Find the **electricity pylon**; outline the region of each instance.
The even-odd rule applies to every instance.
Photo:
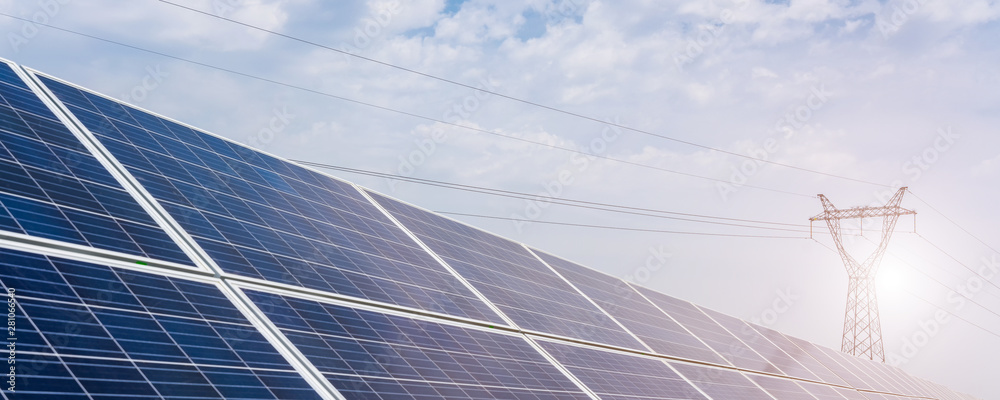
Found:
[[[822,194],[818,195],[824,208],[824,212],[811,218],[810,221],[826,221],[849,275],[849,290],[846,309],[842,345],[843,352],[881,362],[885,361],[875,285],[875,276],[899,216],[917,213],[914,211],[902,208],[899,205],[907,188],[902,186],[884,207],[857,207],[846,209],[838,209]],[[851,219],[878,218],[883,216],[882,239],[876,250],[862,263],[858,263],[845,249],[842,243],[840,220]]]

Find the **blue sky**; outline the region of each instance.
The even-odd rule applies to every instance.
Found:
[[[1000,397],[992,376],[1000,351],[1000,277],[988,283],[975,275],[1000,247],[994,196],[1000,176],[1000,46],[1000,3],[984,0],[622,1],[560,0],[448,1],[174,0],[185,5],[367,57],[656,134],[809,169],[887,185],[906,185],[941,213],[908,195],[902,205],[918,211],[916,235],[911,217],[902,218],[878,278],[886,352],[900,356],[902,369],[986,399]],[[493,132],[489,135],[370,108],[103,42],[0,16],[0,56],[284,157],[544,195],[537,201],[507,199],[338,173],[342,177],[432,210],[638,228],[735,234],[808,236],[800,232],[774,231],[614,214],[549,205],[545,197],[578,199],[699,214],[801,224],[822,210],[814,194],[825,193],[838,207],[873,204],[893,189],[752,161],[547,110],[419,76],[239,26],[156,1],[0,1],[5,13],[252,75]],[[688,300],[838,349],[848,279],[824,226],[815,226],[815,240],[744,238],[603,230],[456,217],[485,229]],[[849,236],[848,247],[861,259],[872,249],[879,221],[866,221],[864,238]],[[515,139],[547,143],[629,163],[573,155]],[[939,308],[957,316],[936,328],[930,321]],[[986,310],[950,292],[960,292],[991,309]],[[660,170],[667,169],[724,181],[694,178]]]

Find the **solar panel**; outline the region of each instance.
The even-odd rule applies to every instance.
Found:
[[[345,397],[352,398],[424,399],[429,398],[463,399],[509,398],[552,399],[587,399],[587,395],[547,360],[520,335],[498,330],[489,331],[478,328],[449,325],[278,294],[246,289],[245,293]]]
[[[885,366],[897,377],[902,380],[905,380],[914,391],[912,394],[922,397],[932,397],[932,393],[931,391],[924,382],[906,373],[897,367],[890,365]]]
[[[522,245],[387,197],[371,192],[372,197],[438,255],[519,326],[525,329],[641,350],[645,348],[561,278],[550,270]]]
[[[798,382],[800,386],[814,396],[818,400],[843,400],[846,398],[838,392],[834,387],[830,386],[806,382]]]
[[[638,291],[661,310],[673,318],[735,366],[742,368],[771,373],[776,373],[780,371],[732,334],[691,303],[678,299],[641,287],[636,286]]]
[[[835,388],[840,394],[849,400],[869,400],[869,398],[860,392],[856,390],[840,388]]]
[[[198,243],[225,272],[243,276],[496,323],[504,323],[487,305],[420,247],[358,191],[353,185],[219,138],[41,75],[40,79],[68,109]]]
[[[726,361],[680,325],[649,302],[624,281],[548,254],[532,249],[539,257],[575,286],[634,334],[654,351],[660,354],[725,365]]]
[[[867,385],[864,380],[856,375],[861,373],[856,370],[845,367],[842,362],[838,362],[834,357],[826,352],[817,345],[801,339],[790,336],[785,336],[800,349],[816,360],[843,380],[847,384],[853,387],[864,387]]]
[[[890,380],[893,387],[897,389],[895,393],[910,395],[917,395],[919,391],[911,382],[903,378],[892,368],[886,364],[869,360],[869,364],[882,376],[887,380]]]
[[[751,374],[747,374],[747,377],[757,384],[776,399],[787,400],[816,400],[813,396],[794,381],[787,379]]]
[[[707,399],[704,395],[670,368],[666,363],[661,360],[586,347],[543,340],[538,340],[539,345],[593,392],[603,399],[632,399],[636,400],[669,399]]]
[[[0,288],[15,309],[17,392],[0,391],[2,399],[406,399],[696,399],[910,399],[921,396],[952,400],[972,398],[909,376],[897,368],[849,356],[658,293],[401,202],[57,80],[0,61],[0,247],[0,261]],[[179,245],[180,241],[202,265],[216,270],[198,270]],[[809,382],[800,379],[858,387],[861,391]]]
[[[705,367],[687,364],[670,363],[678,372],[713,399],[767,400],[774,400],[769,395],[757,386],[741,373],[733,370]]]
[[[763,335],[772,343],[780,348],[787,354],[820,378],[822,382],[838,385],[847,385],[847,383],[806,352],[798,347],[783,334],[777,331],[754,324],[753,328]]]
[[[889,390],[884,382],[870,371],[868,367],[861,363],[860,359],[848,354],[834,350],[820,347],[821,350],[833,358],[840,361],[840,363],[849,369],[865,383],[855,387],[862,389],[885,392]]]
[[[732,334],[737,337],[776,367],[785,375],[819,382],[819,378],[754,329],[749,323],[701,306],[700,309],[725,328]]]
[[[121,398],[135,399],[226,398],[259,399],[320,399],[307,383],[214,285],[10,250],[0,249],[0,282],[9,301],[12,291],[16,302],[16,394],[18,399]]]
[[[153,219],[35,94],[8,64],[0,62],[0,180],[0,230],[54,240],[147,258],[188,265],[192,262]]]

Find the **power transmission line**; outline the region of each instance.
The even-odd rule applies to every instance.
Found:
[[[950,258],[957,263],[974,274],[978,278],[998,289],[1000,289],[1000,286],[985,277],[982,276],[979,272],[974,270],[947,252],[937,245],[930,241],[925,237],[919,234],[916,235],[943,254]]]
[[[420,71],[352,53],[329,46],[246,23],[165,0],[157,0],[162,3],[256,30],[345,55],[424,77],[490,94],[520,103],[571,116],[616,127],[622,129],[699,148],[755,161],[855,182],[884,187],[891,187],[887,185],[810,169],[764,159],[721,149],[652,132],[612,122],[551,106],[492,91]]]
[[[496,196],[534,201],[542,201],[552,204],[632,215],[647,216],[651,217],[731,226],[805,233],[810,231],[804,230],[788,229],[724,223],[711,221],[704,221],[653,214],[658,213],[761,224],[797,227],[806,227],[810,225],[713,216],[634,207],[572,199],[548,197],[543,200],[539,200],[540,196],[522,192],[510,191],[472,185],[467,185],[428,179],[409,177],[374,171],[338,166],[322,163],[298,160],[289,160],[304,165],[356,174],[404,181],[424,185]],[[856,233],[848,233],[847,236],[861,236]],[[627,211],[625,210],[635,210],[652,212]]]
[[[912,190],[908,190],[910,194],[923,203],[957,227],[968,235],[976,240],[988,248],[989,248],[995,253],[1000,253],[1000,251],[998,251],[977,236],[973,234],[933,206],[912,191]]]
[[[593,154],[575,149],[503,134],[488,130],[446,121],[439,119],[345,97],[280,81],[205,63],[145,48],[44,23],[36,22],[23,18],[0,12],[1,16],[32,23],[68,33],[116,45],[207,68],[288,88],[302,91],[385,111],[481,133],[548,148],[633,166],[699,179],[728,184],[733,184],[729,181],[635,162],[613,157]],[[808,198],[815,196],[748,184],[743,184],[739,186]]]
[[[887,251],[887,253],[912,269],[937,283],[943,287],[965,298],[971,302],[979,306],[988,312],[1000,317],[1000,313],[994,311],[982,304],[976,301],[970,297],[954,290],[942,281],[927,273],[901,257],[890,251]],[[952,275],[957,278],[962,279],[956,275]],[[870,240],[869,240],[872,244],[876,244]],[[944,268],[936,267],[940,270]]]
[[[935,282],[952,293],[954,293],[977,305],[984,310],[1000,318],[1000,313],[994,311],[970,297],[954,290],[945,283],[917,268],[913,265],[905,260],[891,253],[889,254],[892,255],[914,270]],[[833,253],[839,255],[838,251],[815,239],[812,240]],[[907,293],[939,309],[942,308],[926,300],[915,295],[911,292],[907,291]],[[986,329],[975,324],[956,315],[959,318],[984,330]],[[994,334],[994,333],[987,330],[989,333]],[[951,312],[948,313],[955,316]]]
[[[662,214],[667,214],[703,218],[752,223],[797,227],[807,227],[807,225],[723,217],[626,206],[566,198],[545,198],[544,202],[574,207],[635,215],[703,223],[763,229],[782,230],[796,232],[809,232],[806,230],[765,227],[700,220],[667,216]],[[297,160],[289,160],[304,165],[376,177],[406,181],[414,183],[465,191],[526,200],[538,200],[540,196],[528,193],[496,189],[481,186],[460,184],[435,180],[409,177],[367,170],[344,167],[327,164]]]
[[[488,219],[513,221],[579,227],[619,230],[645,232],[678,234],[710,236],[754,238],[793,239],[809,239],[809,237],[803,236],[770,236],[758,235],[728,234],[700,232],[677,231],[639,228],[598,225],[551,221],[536,220],[532,220],[485,215],[449,212],[441,211],[433,211],[436,213],[448,215],[463,216]]]
[[[985,332],[997,337],[1000,338],[1000,334],[999,334],[971,321],[956,314],[944,308],[929,301],[915,293],[909,290],[904,288],[902,290],[911,296],[916,298],[928,304],[933,307],[946,313],[967,323],[984,331]]]

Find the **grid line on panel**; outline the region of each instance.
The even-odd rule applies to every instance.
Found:
[[[713,399],[768,400],[774,400],[771,396],[740,372],[735,370],[701,366],[671,362],[671,366],[681,375]]]
[[[198,275],[208,275],[207,271],[200,270],[192,265],[177,264],[143,257],[131,256],[126,254],[79,245],[0,230],[0,247],[13,249],[65,258],[72,258],[86,261],[101,262],[127,268],[138,266],[147,267]]]
[[[822,350],[828,354],[839,358],[851,366],[851,371],[855,371],[863,375],[859,377],[867,384],[857,388],[861,390],[868,390],[878,392],[888,392],[891,390],[885,384],[880,377],[875,374],[865,365],[861,363],[859,358],[835,350],[823,348]]]
[[[532,336],[522,332],[521,334],[525,341],[548,361],[552,365],[567,377],[589,397],[593,400],[603,400],[594,390],[589,387],[578,377],[571,372],[569,368],[561,363]]]
[[[466,279],[437,254],[433,251],[419,238],[390,213],[379,203],[373,199],[367,191],[356,185],[354,185],[356,189],[380,211],[387,218],[393,222],[396,226],[416,243],[434,259],[438,262],[450,273],[466,287],[499,317],[503,319],[510,327],[517,329],[517,325],[498,307],[490,301]]]
[[[41,75],[36,75],[87,129],[181,227],[226,272],[411,307],[495,322],[499,317],[381,213],[353,185],[214,136]]]
[[[695,316],[688,310],[682,310],[677,308],[688,303],[662,293],[654,291],[632,283],[627,283],[636,293],[655,308],[665,315],[678,326],[696,339],[715,354],[726,362],[722,365],[728,367],[747,368],[743,365],[734,365],[735,355],[739,355],[749,359],[749,355],[735,354],[725,350],[735,348],[742,350],[744,345],[740,340],[729,340],[728,346],[720,345],[719,338],[729,339],[724,328],[717,324],[713,325],[710,318],[703,319]],[[765,362],[762,368],[758,362],[752,369],[756,370],[767,369],[771,366]]]
[[[748,378],[773,397],[780,400],[816,400],[814,396],[803,388],[797,382],[793,380],[761,375],[747,374]]]
[[[812,395],[818,400],[844,400],[845,398],[838,392],[837,387],[829,386],[821,384],[800,381],[799,384],[801,387]]]
[[[731,334],[739,339],[758,354],[779,369],[779,374],[789,376],[809,381],[819,382],[820,378],[815,375],[757,331],[747,322],[707,308],[698,307],[714,321],[725,328]]]
[[[843,386],[847,386],[859,388],[868,386],[863,380],[857,376],[861,373],[858,369],[846,368],[842,362],[838,362],[833,356],[829,354],[820,346],[804,340],[790,336],[785,337],[800,349],[804,351],[822,365],[824,366],[843,381]]]
[[[575,398],[588,398],[580,388],[538,352],[519,334],[470,326],[443,324],[439,321],[390,314],[322,301],[294,297],[253,288],[241,289],[313,363],[341,393],[352,393],[361,396],[373,393],[372,384],[390,385],[400,398],[412,398],[415,384],[427,385],[442,397],[459,399],[476,398],[468,392],[473,388],[501,388],[542,393],[538,398],[557,398],[560,393]]]
[[[610,322],[605,314],[595,307],[562,279],[548,269],[521,245],[369,190],[369,195],[454,269],[482,293],[521,329],[632,349],[645,348],[617,325]]]
[[[772,329],[757,325],[752,327],[758,332],[796,361],[819,378],[821,382],[842,386],[849,384],[821,363],[806,351],[800,348],[785,335]]]
[[[638,400],[667,399],[708,399],[703,393],[675,371],[670,364],[661,359],[635,355],[591,347],[563,343],[544,339],[536,342],[561,365],[591,390],[603,399],[614,398],[626,398]]]
[[[18,345],[31,360],[23,360],[18,391],[27,395],[85,394],[100,397],[115,395],[133,398],[176,398],[181,397],[271,399],[294,398],[318,398],[316,393],[245,317],[214,283],[195,281],[12,250],[0,249],[0,283],[5,291],[16,289],[19,327],[32,326],[27,331],[19,329]]]
[[[128,190],[120,184],[78,137],[64,124],[42,96],[37,93],[30,80],[23,77],[18,67],[0,61],[0,70],[5,71],[0,83],[0,173],[4,178],[0,183],[0,229],[16,233],[183,265],[190,265],[191,261],[136,200]]]
[[[671,318],[647,300],[624,281],[614,277],[536,250],[531,250],[563,277],[573,284],[588,297],[596,302],[607,312],[634,334],[655,353],[668,356],[726,366],[726,361]]]
[[[611,321],[622,329],[626,333],[642,345],[643,350],[652,353],[654,350],[614,316],[606,310],[596,301],[585,292],[578,287],[574,282],[568,279],[544,259],[536,252],[526,245],[522,244],[522,246],[526,251],[558,277],[563,280],[574,290],[582,296],[602,313]]]

